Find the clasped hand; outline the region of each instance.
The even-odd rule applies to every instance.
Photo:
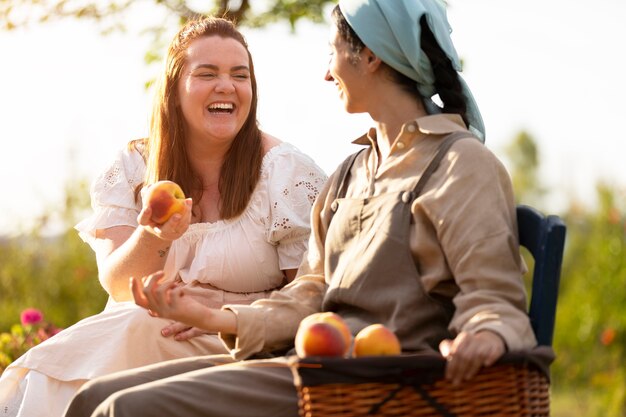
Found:
[[[162,283],[164,272],[159,271],[141,279],[131,278],[131,292],[136,304],[146,309],[151,316],[170,319],[178,322],[165,327],[161,332],[163,336],[173,336],[177,340],[186,340],[208,332],[203,330],[204,320],[210,319],[212,310],[191,297],[186,295],[184,286],[177,282]]]

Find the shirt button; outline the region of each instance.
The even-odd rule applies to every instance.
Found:
[[[397,148],[401,150],[405,148],[405,144],[403,142],[399,142],[396,144]]]
[[[412,192],[406,191],[401,195],[401,199],[405,204],[411,202],[413,199]]]
[[[416,126],[412,124],[410,124],[407,128],[408,131],[412,133],[415,132],[416,128]]]

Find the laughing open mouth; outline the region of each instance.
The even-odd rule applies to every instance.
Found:
[[[234,105],[231,103],[214,103],[210,105],[207,108],[210,113],[217,114],[231,114],[234,110]]]

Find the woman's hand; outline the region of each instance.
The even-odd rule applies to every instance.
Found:
[[[482,367],[486,366],[490,366],[498,360],[506,350],[505,344],[502,338],[494,332],[485,330],[475,333],[462,332],[453,340],[446,339],[442,341],[439,346],[440,352],[447,360],[446,372],[445,373],[446,378],[452,381],[453,385],[458,385],[464,380],[468,380],[475,376]]]
[[[152,209],[148,206],[144,196],[148,194],[149,189],[154,186],[154,184],[147,187],[143,188],[141,192],[143,204],[142,209],[138,216],[138,223],[151,233],[164,240],[172,241],[177,239],[183,235],[190,225],[192,216],[192,207],[193,205],[191,197],[186,199],[183,213],[174,213],[164,224],[158,224],[151,220],[152,214]]]
[[[195,327],[191,327],[184,323],[179,322],[175,322],[161,329],[161,334],[165,337],[173,336],[174,339],[178,341],[185,341],[193,338],[199,336],[210,333],[206,331]]]
[[[142,279],[131,278],[131,292],[136,304],[147,309],[152,316],[170,319],[187,324],[187,327],[201,327],[207,320],[211,320],[211,315],[213,311],[191,297],[186,297],[184,287],[175,282],[165,283],[161,282],[164,276],[163,272],[159,271],[148,276]]]

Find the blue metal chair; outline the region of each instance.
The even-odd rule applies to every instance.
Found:
[[[534,258],[534,267],[532,277],[532,287],[530,297],[529,313],[531,324],[536,336],[539,345],[552,346],[557,301],[566,230],[564,222],[557,215],[550,215],[546,216],[534,208],[526,205],[517,205],[517,215],[520,245],[526,248]]]

